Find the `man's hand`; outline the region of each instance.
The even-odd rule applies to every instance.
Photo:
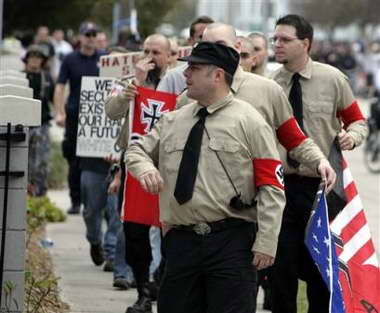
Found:
[[[274,264],[274,257],[272,257],[270,256],[259,252],[253,251],[254,255],[254,258],[252,264],[259,270],[266,268]]]
[[[116,194],[118,192],[121,185],[121,177],[120,170],[115,176],[111,183],[110,184],[108,188],[108,194]]]
[[[139,177],[139,181],[143,189],[148,192],[153,194],[157,194],[162,191],[163,191],[164,186],[164,182],[158,170],[154,169],[155,170],[150,170],[144,173]]]
[[[61,127],[65,127],[65,125],[66,115],[63,113],[57,113],[55,117],[55,121],[57,125],[57,126]]]
[[[154,69],[156,65],[152,62],[152,58],[150,57],[146,57],[137,62],[137,63],[135,67],[135,75],[137,82],[138,85],[142,85],[145,81],[147,78],[148,72],[153,69]]]
[[[130,101],[135,99],[135,98],[138,94],[137,88],[136,85],[136,80],[133,80],[132,83],[128,84],[128,86],[127,87],[123,89],[123,93],[126,98]]]
[[[344,130],[341,130],[341,131],[338,135],[339,142],[341,150],[352,150],[354,147],[354,141],[351,135]]]
[[[319,164],[318,169],[318,171],[321,176],[322,181],[325,183],[326,189],[326,193],[328,193],[333,187],[335,183],[336,179],[336,174],[334,170],[327,159],[322,159]]]
[[[104,160],[109,163],[111,164],[118,163],[119,163],[120,159],[118,156],[114,155],[112,153],[104,157]]]

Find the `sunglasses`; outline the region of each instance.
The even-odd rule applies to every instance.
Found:
[[[250,53],[246,52],[241,52],[240,55],[241,58],[246,59],[250,57]]]
[[[86,32],[84,35],[84,36],[89,37],[96,37],[97,33],[96,31],[89,31],[91,32]]]

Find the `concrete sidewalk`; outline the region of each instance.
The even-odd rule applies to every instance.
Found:
[[[61,291],[62,299],[70,305],[72,313],[120,313],[125,312],[127,306],[132,305],[135,301],[137,297],[136,289],[131,289],[127,291],[123,291],[117,290],[112,287],[113,279],[112,273],[107,273],[102,271],[102,267],[96,267],[92,262],[89,253],[89,245],[85,237],[85,228],[82,216],[80,215],[73,216],[69,215],[65,223],[50,223],[47,227],[47,237],[53,241],[53,245],[50,250],[55,268],[56,275],[60,278],[58,284]],[[70,205],[69,197],[67,189],[60,191],[50,191],[48,194],[49,198],[58,206],[66,211]],[[258,310],[257,313],[263,313],[269,311]],[[156,307],[154,304],[154,312],[156,312]],[[262,299],[261,293],[258,299]],[[259,303],[259,309],[263,305]]]

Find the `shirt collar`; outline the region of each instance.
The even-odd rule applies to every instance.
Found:
[[[241,85],[244,81],[244,72],[240,65],[237,68],[235,73],[233,77],[233,82],[231,88],[232,92],[235,94],[236,94]]]
[[[279,75],[278,78],[281,82],[288,86],[289,84],[290,86],[292,82],[292,78],[294,74],[295,73],[288,70],[283,66],[280,69]],[[312,77],[312,68],[313,62],[311,58],[309,57],[307,62],[305,68],[301,71],[299,73],[302,78],[309,79]]]
[[[229,92],[229,94],[220,100],[214,103],[207,107],[207,110],[209,114],[213,114],[216,111],[229,104],[233,100],[233,96],[232,92]],[[198,102],[197,105],[194,107],[193,114],[194,117],[197,116],[198,112],[204,106],[201,106]]]

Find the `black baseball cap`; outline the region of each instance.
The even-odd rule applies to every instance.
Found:
[[[190,55],[177,59],[181,61],[185,61],[190,63],[203,64],[210,64],[214,65],[223,69],[228,73],[233,76],[239,64],[239,55],[237,51],[225,45],[206,41],[202,41],[197,44],[193,49]]]

